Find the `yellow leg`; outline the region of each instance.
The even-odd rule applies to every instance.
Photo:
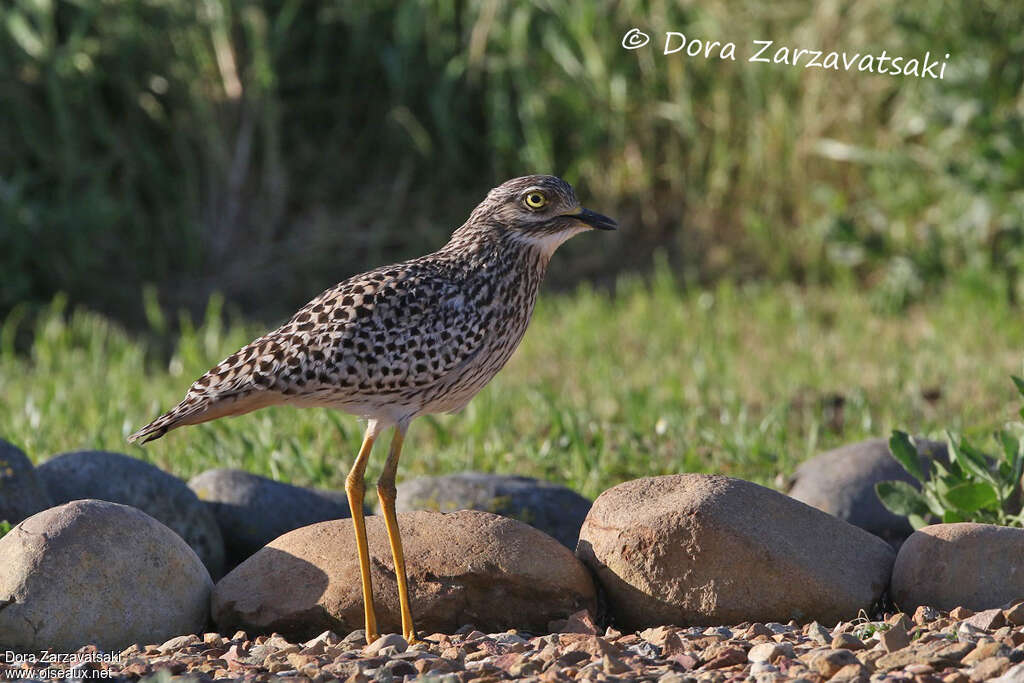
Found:
[[[359,560],[365,615],[365,627],[367,643],[371,643],[379,637],[377,630],[373,600],[369,555],[363,509],[365,486],[364,478],[366,466],[376,437],[380,429],[374,420],[368,424],[360,451],[346,480],[345,486],[355,531]]]
[[[383,471],[377,484],[377,489],[381,507],[384,514],[387,531],[394,562],[400,602],[403,635],[409,643],[416,641],[408,596],[407,579],[403,549],[395,509],[396,490],[395,483],[396,472],[407,425],[400,424],[395,428],[395,433]]]

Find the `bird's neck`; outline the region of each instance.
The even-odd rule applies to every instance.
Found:
[[[545,243],[523,239],[518,233],[508,230],[479,230],[465,226],[454,232],[450,240],[438,253],[467,275],[510,272],[518,272],[526,275],[535,290],[545,273],[554,251],[560,243]]]

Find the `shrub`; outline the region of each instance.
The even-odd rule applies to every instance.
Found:
[[[919,483],[920,490],[908,483],[900,481],[879,482],[876,486],[877,494],[885,506],[894,513],[907,516],[913,526],[918,529],[934,520],[947,523],[968,521],[1018,527],[1023,526],[1021,477],[1024,470],[1024,423],[1017,422],[1007,426],[997,434],[998,457],[989,458],[964,438],[948,432],[948,465],[932,459],[924,466],[909,436],[901,431],[894,431],[889,443],[892,454]],[[1019,392],[1024,396],[1024,379],[1013,377]]]

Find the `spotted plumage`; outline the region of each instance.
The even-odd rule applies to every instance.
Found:
[[[352,277],[323,292],[295,314],[287,323],[235,352],[197,380],[177,406],[128,438],[150,441],[172,429],[277,404],[331,407],[368,418],[382,425],[405,425],[419,415],[460,410],[502,368],[522,339],[534,307],[538,289],[555,248],[572,236],[589,228],[612,229],[615,222],[580,207],[570,185],[550,175],[515,178],[492,190],[445,246],[431,254]]]

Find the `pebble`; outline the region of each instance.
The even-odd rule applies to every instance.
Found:
[[[1016,635],[1024,644],[1024,627],[1009,624],[998,629],[973,629],[970,642],[950,640],[950,633],[956,623],[937,610],[933,619],[921,623],[902,614],[870,622],[841,622],[831,631],[817,624],[772,630],[767,624],[744,624],[728,627],[734,637],[726,639],[718,628],[661,626],[636,633],[604,631],[604,635],[557,633],[536,637],[521,632],[485,633],[467,627],[461,634],[432,634],[411,645],[397,634],[384,635],[367,646],[361,630],[342,637],[329,630],[303,642],[292,642],[279,635],[215,634],[176,636],[159,645],[135,645],[125,649],[117,662],[96,664],[106,677],[147,677],[158,671],[204,680],[226,678],[265,681],[298,677],[315,681],[399,681],[417,678],[455,683],[524,679],[542,682],[641,680],[675,683],[751,681],[758,683],[780,683],[784,680],[857,682],[966,683],[1001,678],[999,683],[1020,683],[1024,678],[1024,652],[1008,645]],[[880,641],[876,648],[834,647],[840,643],[855,647],[864,629],[884,624],[890,627],[877,635],[903,631],[911,642],[889,653]],[[828,633],[828,643],[818,643],[811,635]]]

